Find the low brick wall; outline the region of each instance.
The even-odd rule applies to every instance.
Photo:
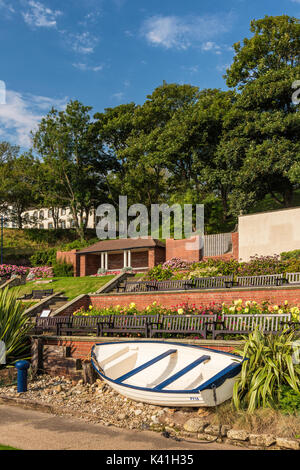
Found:
[[[75,377],[79,378],[81,374],[80,365],[80,361],[89,361],[91,357],[91,350],[94,344],[99,343],[103,343],[113,341],[127,341],[131,338],[110,338],[72,337],[38,336],[32,336],[32,364],[33,368],[47,373],[51,375],[62,375]],[[227,352],[232,352],[242,344],[238,341],[210,340],[187,339],[178,340],[174,339],[162,339],[166,342],[180,343],[196,345],[204,348]],[[160,339],[152,339],[151,341],[156,342],[163,341]],[[148,341],[143,339],[139,338],[140,341]]]
[[[221,305],[224,301],[227,306],[237,299],[241,299],[244,301],[251,300],[260,303],[264,301],[269,301],[274,304],[283,304],[286,300],[292,305],[300,305],[300,286],[296,287],[257,288],[241,288],[188,291],[159,292],[159,293],[152,292],[146,293],[126,293],[95,295],[90,295],[90,301],[93,306],[100,308],[120,305],[126,306],[133,302],[135,303],[137,307],[143,309],[155,301],[160,305],[168,307],[184,303],[206,306],[210,305],[214,302]]]
[[[88,308],[91,303],[89,295],[85,294],[82,294],[61,307],[55,312],[55,316],[71,316],[74,312],[78,310],[82,307],[86,309]]]

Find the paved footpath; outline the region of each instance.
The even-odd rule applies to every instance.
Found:
[[[178,442],[164,437],[154,432],[126,430],[112,427],[107,427],[97,424],[92,424],[73,418],[68,418],[13,406],[0,405],[0,444],[7,445],[24,450],[233,450],[242,449],[233,446],[220,444]]]

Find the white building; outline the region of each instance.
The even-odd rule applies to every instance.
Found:
[[[23,221],[23,228],[53,229],[54,225],[53,210],[48,208],[34,209],[34,208],[24,212],[22,215]],[[64,229],[69,228],[73,228],[75,224],[73,216],[71,210],[68,208],[60,208],[56,210],[55,218],[58,219],[58,227]],[[9,228],[17,228],[16,223],[12,222],[11,218],[9,214],[9,207],[4,217],[4,227]],[[94,210],[91,210],[88,216],[87,227],[88,228],[94,229],[96,225],[95,212]]]

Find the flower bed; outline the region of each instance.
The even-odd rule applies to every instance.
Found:
[[[293,322],[300,322],[300,310],[299,306],[290,306],[286,300],[283,305],[273,305],[269,302],[262,302],[262,305],[250,300],[243,303],[242,299],[237,299],[229,306],[224,304],[219,305],[212,301],[211,306],[205,307],[194,304],[190,305],[186,303],[173,306],[169,308],[160,306],[155,302],[143,309],[138,310],[134,302],[127,306],[121,306],[121,305],[104,308],[98,308],[91,305],[88,310],[82,308],[73,313],[77,316],[126,315],[193,315],[210,315],[217,314],[219,320],[223,314],[250,314],[254,315],[259,314],[277,314],[291,313]]]
[[[239,262],[233,259],[225,261],[212,259],[205,261],[191,263],[187,261],[178,258],[174,258],[161,265],[156,266],[147,272],[147,279],[161,281],[171,279],[191,279],[199,277],[211,277],[227,275],[242,276],[253,276],[285,273],[290,272],[300,272],[300,259],[292,258],[282,260],[279,256],[268,256],[262,257],[254,256],[247,262]]]
[[[41,266],[33,268],[21,266],[11,265],[0,265],[0,277],[2,278],[9,279],[13,276],[27,276],[32,280],[36,279],[49,278],[53,278],[53,271],[52,267],[45,266],[45,267]]]

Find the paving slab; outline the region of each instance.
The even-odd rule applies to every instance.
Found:
[[[214,443],[192,443],[184,441],[178,442],[172,439],[168,439],[157,433],[148,431],[128,430],[88,423],[79,419],[62,417],[33,410],[27,410],[16,406],[0,405],[0,443],[24,450],[237,450],[236,446]]]

